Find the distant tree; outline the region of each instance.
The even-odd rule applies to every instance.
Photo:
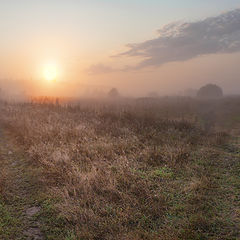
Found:
[[[219,98],[223,97],[223,90],[218,86],[214,84],[208,84],[204,86],[199,89],[197,93],[197,96],[201,98]]]
[[[159,96],[159,94],[157,92],[153,91],[148,93],[148,97],[153,98],[158,98]]]
[[[108,96],[112,98],[115,98],[120,96],[118,90],[116,88],[112,88],[108,93]]]
[[[196,97],[197,95],[198,90],[190,88],[188,90],[187,88],[184,92],[184,96],[192,97]]]

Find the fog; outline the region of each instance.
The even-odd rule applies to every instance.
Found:
[[[106,74],[86,76],[86,81],[71,80],[63,82],[54,82],[50,84],[45,84],[45,82],[40,80],[36,82],[32,79],[23,80],[19,79],[0,79],[0,87],[5,93],[16,96],[24,94],[28,96],[53,96],[76,97],[84,96],[95,97],[104,96],[110,89],[114,87],[118,89],[122,96],[128,96],[136,97],[147,96],[149,92],[157,92],[160,96],[171,95],[182,95],[186,89],[198,89],[203,85],[210,83],[216,84],[222,87],[225,94],[239,94],[240,90],[239,78],[240,72],[238,65],[240,58],[240,53],[235,53],[237,54],[215,55],[200,57],[189,61],[177,63],[170,63],[160,67],[160,68],[149,69],[126,72],[115,72]]]

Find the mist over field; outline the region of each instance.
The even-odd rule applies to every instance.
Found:
[[[239,239],[240,151],[240,6],[238,0],[204,0],[198,1],[180,0],[104,1],[46,0],[39,1],[23,0],[0,0],[0,7],[0,53],[0,240],[183,240],[228,240]]]

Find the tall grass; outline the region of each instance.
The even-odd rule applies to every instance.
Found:
[[[204,128],[204,122],[209,119],[201,119],[201,114],[199,114],[200,104],[187,100],[177,101],[169,99],[167,103],[138,100],[139,101],[111,102],[82,102],[72,105],[33,102],[24,104],[1,104],[1,118],[15,134],[17,142],[22,145],[33,163],[44,168],[45,173],[42,180],[48,187],[48,191],[50,195],[59,199],[56,206],[60,215],[66,219],[74,228],[77,239],[161,239],[173,239],[168,229],[168,211],[171,206],[171,195],[180,187],[183,192],[197,192],[210,184],[208,176],[203,173],[198,176],[192,176],[194,171],[201,173],[196,165],[196,159],[202,159],[212,154],[212,147],[224,143],[227,135],[216,133],[208,128]],[[179,186],[179,177],[185,174],[190,178],[183,180],[184,186]],[[176,239],[182,234],[174,235]]]

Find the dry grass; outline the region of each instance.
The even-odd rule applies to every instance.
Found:
[[[220,153],[214,147],[224,144],[227,138],[226,134],[213,132],[209,134],[204,131],[204,126],[197,120],[198,112],[194,110],[195,103],[168,103],[168,108],[161,103],[143,103],[137,104],[128,103],[84,103],[68,106],[63,106],[51,104],[10,104],[2,105],[2,119],[14,132],[18,142],[22,145],[34,164],[44,169],[45,174],[42,180],[48,187],[49,195],[59,199],[56,205],[60,215],[66,219],[73,228],[73,238],[80,239],[202,239],[212,232],[212,217],[207,217],[205,208],[215,200],[210,199],[216,186],[211,177],[212,172],[207,166],[217,159]]]
[[[5,195],[5,191],[6,191],[5,187],[6,183],[5,185],[6,179],[6,172],[4,168],[4,166],[2,166],[0,172],[0,196],[4,196]]]

